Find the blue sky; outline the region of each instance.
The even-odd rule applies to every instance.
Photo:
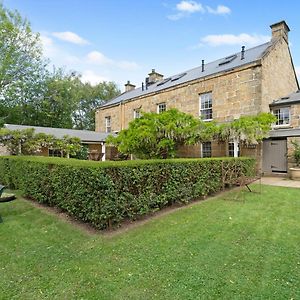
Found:
[[[299,16],[300,2],[296,1],[225,1],[153,0],[149,1],[109,0],[3,0],[4,5],[11,9],[16,9],[24,16],[28,18],[34,31],[40,32],[44,47],[44,52],[54,65],[60,67],[64,66],[67,70],[75,70],[82,74],[82,80],[89,81],[94,84],[102,80],[111,80],[116,82],[123,91],[123,84],[128,80],[139,87],[152,68],[167,76],[182,72],[200,65],[202,59],[208,62],[239,51],[241,46],[251,47],[264,42],[271,38],[269,25],[284,19],[291,29],[289,40],[294,63],[300,75],[300,20]]]

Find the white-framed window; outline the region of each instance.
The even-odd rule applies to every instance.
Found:
[[[213,119],[212,113],[213,115],[212,106],[212,94],[211,92],[209,93],[202,94],[201,93],[199,103],[200,101],[200,110],[199,114],[202,120],[207,121],[209,121]]]
[[[235,142],[229,142],[228,145],[228,156],[231,157],[240,157],[240,150],[239,143]],[[236,156],[235,154],[236,152]]]
[[[134,109],[134,119],[137,119],[141,117],[140,109]]]
[[[164,102],[162,103],[157,104],[157,113],[161,113],[165,111],[166,111],[166,103]]]
[[[106,118],[105,116],[105,127],[106,133],[110,133],[111,131],[111,116],[107,116]]]
[[[290,123],[290,107],[283,107],[279,108],[274,108],[272,111],[274,115],[277,119],[275,123],[275,126],[289,125]]]
[[[201,156],[202,158],[211,157],[212,155],[212,147],[211,142],[203,142],[201,145]]]

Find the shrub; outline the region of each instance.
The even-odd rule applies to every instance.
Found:
[[[0,157],[0,182],[12,188],[23,190],[26,196],[48,205],[58,207],[79,219],[101,229],[118,224],[125,219],[133,220],[140,216],[157,210],[174,203],[187,203],[195,199],[221,190],[225,181],[222,177],[222,169],[234,169],[236,178],[243,176],[253,176],[255,167],[255,160],[247,158],[184,159],[111,162],[100,162],[82,161],[72,159],[32,157]]]

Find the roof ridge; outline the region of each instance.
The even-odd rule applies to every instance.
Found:
[[[17,124],[5,123],[4,126],[8,125],[15,126],[30,127],[34,128],[38,128],[45,129],[45,128],[49,129],[64,130],[79,131],[83,131],[91,133],[91,132],[94,133],[94,132],[96,133],[100,133],[92,130],[81,129],[67,128],[52,127],[42,126],[31,125]]]

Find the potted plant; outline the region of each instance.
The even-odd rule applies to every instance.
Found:
[[[300,180],[300,146],[299,142],[295,141],[293,141],[291,142],[294,147],[293,156],[295,163],[295,167],[290,168],[290,171],[291,179],[296,180]]]

